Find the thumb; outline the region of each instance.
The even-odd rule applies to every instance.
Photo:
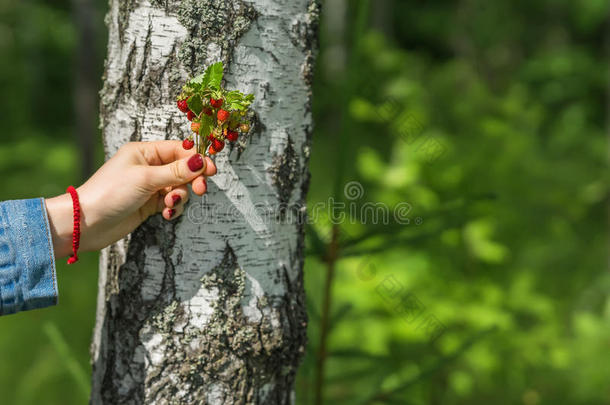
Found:
[[[205,168],[205,160],[201,154],[196,154],[188,158],[177,160],[165,165],[159,166],[149,166],[145,169],[148,171],[146,178],[149,180],[147,186],[151,187],[157,190],[165,187],[186,184],[201,174]]]

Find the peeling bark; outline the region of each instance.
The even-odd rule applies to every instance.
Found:
[[[208,180],[209,192],[202,198],[193,195],[184,215],[170,224],[159,217],[151,218],[128,237],[104,250],[101,255],[97,319],[91,351],[93,367],[92,404],[294,404],[293,381],[306,344],[306,317],[303,282],[305,200],[309,181],[308,162],[312,128],[311,107],[311,82],[316,44],[318,6],[313,0],[274,1],[270,0],[111,0],[106,22],[109,28],[109,40],[100,110],[106,156],[111,157],[125,142],[182,138],[188,135],[188,125],[175,107],[175,98],[188,75],[200,73],[209,64],[222,59],[225,65],[227,87],[255,94],[256,123],[245,143],[219,155],[216,159],[219,174]]]

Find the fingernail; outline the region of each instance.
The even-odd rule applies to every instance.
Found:
[[[181,201],[181,196],[176,194],[172,195],[172,199],[175,206],[177,204]]]
[[[168,214],[169,214],[169,218],[172,218],[174,216],[175,212],[175,210],[173,209],[169,209]]]
[[[203,158],[201,154],[195,154],[188,160],[188,164],[189,168],[192,172],[195,172],[200,171],[204,164]]]

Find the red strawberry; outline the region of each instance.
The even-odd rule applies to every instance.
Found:
[[[211,145],[208,150],[209,154],[212,155],[216,154],[217,152]]]
[[[234,142],[238,139],[238,132],[232,130],[228,130],[230,131],[227,131],[226,136],[227,140]]]
[[[191,125],[191,130],[196,133],[199,133],[200,127],[201,129],[201,124],[196,122],[193,122]]]
[[[190,121],[192,121],[196,116],[190,109],[187,113],[187,119]]]
[[[224,100],[222,99],[215,99],[211,98],[210,101],[211,106],[215,108],[221,108],[224,102]]]
[[[189,109],[187,101],[187,99],[182,99],[177,101],[177,105],[180,111],[185,113],[190,110]]]
[[[211,146],[215,151],[219,152],[223,149],[225,145],[224,141],[220,140],[216,138],[213,138],[211,141]]]
[[[182,145],[185,150],[189,150],[193,148],[194,146],[194,141],[191,139],[185,139],[182,144]]]
[[[204,107],[203,109],[203,113],[209,116],[212,116],[213,115],[213,111],[208,107]]]
[[[231,114],[227,111],[222,109],[220,109],[217,114],[217,116],[218,120],[223,122],[229,119],[230,115]]]

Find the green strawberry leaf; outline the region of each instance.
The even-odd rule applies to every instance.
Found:
[[[253,100],[255,95],[251,94],[245,95],[238,91],[231,91],[226,94],[225,99],[228,106],[229,104],[229,109],[234,110],[242,111],[246,110]]]
[[[206,74],[207,73],[203,73],[191,79],[188,83],[188,85],[192,86],[195,85],[201,85],[204,81]]]
[[[209,66],[205,73],[202,85],[204,87],[208,87],[219,91],[223,75],[223,62],[218,62],[210,66]]]
[[[202,120],[201,118],[201,122],[200,135],[205,139],[212,132],[215,123],[213,117],[204,114]]]
[[[230,104],[236,101],[239,101],[241,97],[241,95],[240,93],[235,91],[231,91],[226,94],[224,99],[227,104]]]
[[[223,62],[219,62],[209,66],[204,73],[197,76],[190,80],[187,85],[195,91],[201,90],[205,91],[206,89],[210,88],[218,90],[223,77]]]
[[[201,97],[199,95],[195,95],[190,97],[187,101],[187,103],[191,111],[198,116],[201,112],[203,108],[203,105]]]
[[[233,110],[243,111],[247,108],[242,103],[238,102],[232,102],[230,105],[230,109]]]

